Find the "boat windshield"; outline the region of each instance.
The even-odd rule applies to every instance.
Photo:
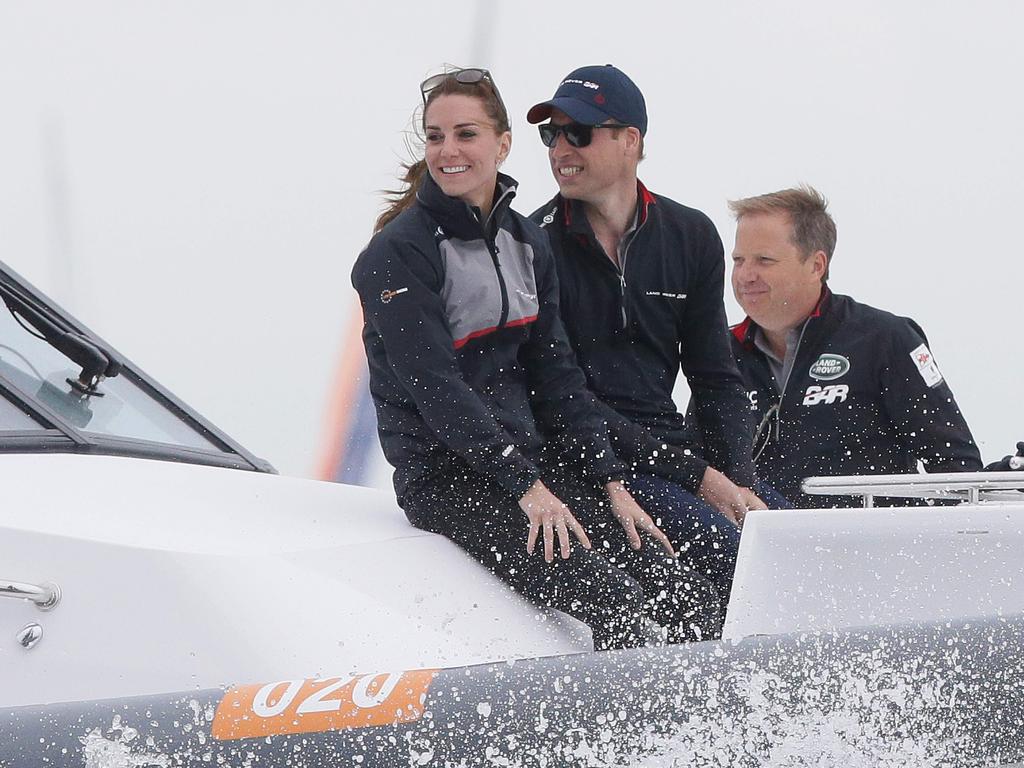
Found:
[[[72,452],[150,458],[275,473],[271,464],[254,455],[186,405],[0,261],[0,453]]]
[[[0,374],[23,395],[42,404],[83,433],[128,438],[204,450],[222,449],[133,382],[130,372],[103,381],[98,388],[99,394],[87,395],[68,382],[79,379],[80,368],[46,341],[18,322],[12,313],[0,305]],[[43,429],[42,425],[8,400],[0,411],[0,430]]]
[[[0,397],[0,431],[23,431],[43,428],[41,424],[5,398]],[[0,348],[0,366],[3,366],[3,350]]]

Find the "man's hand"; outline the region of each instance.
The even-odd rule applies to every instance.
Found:
[[[747,511],[762,510],[769,509],[764,501],[760,499],[754,491],[749,488],[738,486],[742,498],[747,508]]]
[[[639,505],[620,482],[614,481],[604,485],[610,501],[613,514],[623,528],[630,544],[635,549],[641,549],[642,543],[637,528],[646,532],[655,538],[671,556],[675,556],[675,552],[668,538],[657,526],[653,520]]]
[[[699,489],[699,495],[710,504],[724,516],[741,528],[748,509],[767,509],[766,505],[751,490],[737,486],[722,473],[709,466],[706,470]]]
[[[591,549],[592,545],[584,529],[565,504],[554,495],[541,481],[537,480],[528,490],[518,502],[521,508],[528,517],[530,525],[527,543],[527,553],[533,554],[539,531],[543,530],[545,561],[551,563],[554,558],[554,539],[557,534],[560,546],[560,552],[563,559],[569,558],[571,553],[569,533],[570,529],[585,549]]]

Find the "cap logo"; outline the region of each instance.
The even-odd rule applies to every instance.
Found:
[[[605,97],[601,94],[599,93],[595,95],[594,99],[595,103],[600,104],[604,104],[605,102]]]
[[[584,87],[596,90],[600,88],[599,84],[594,83],[590,81],[585,81],[577,79],[566,79],[562,81],[561,85],[570,84],[574,84],[581,85]]]

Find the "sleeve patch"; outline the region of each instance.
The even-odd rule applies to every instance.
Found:
[[[910,356],[927,386],[934,387],[942,383],[943,378],[933,357],[926,344],[922,344],[910,352]]]

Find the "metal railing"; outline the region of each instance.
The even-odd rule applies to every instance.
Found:
[[[42,610],[52,609],[61,599],[61,589],[55,584],[46,583],[37,585],[0,579],[0,598],[4,597],[29,600]]]
[[[946,499],[972,503],[992,501],[1024,503],[1024,495],[1007,493],[1011,491],[1024,491],[1024,471],[1005,471],[1001,472],[982,472],[816,477],[806,478],[802,484],[802,492],[813,495],[847,495],[862,496],[865,507],[873,507],[875,497],[882,496],[887,497],[925,499]]]

